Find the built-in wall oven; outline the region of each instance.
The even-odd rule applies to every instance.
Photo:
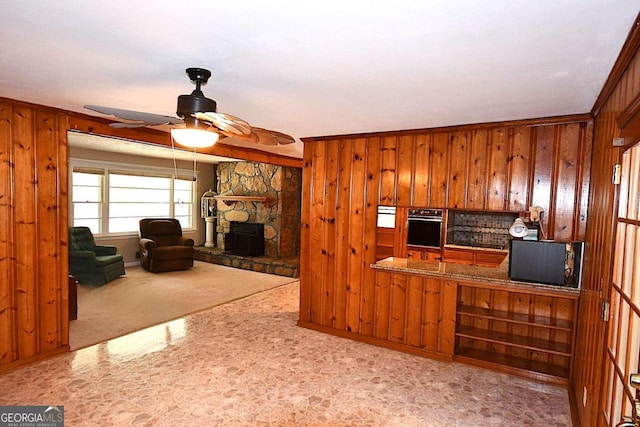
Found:
[[[408,210],[408,221],[407,244],[412,246],[431,247],[441,247],[441,242],[443,213],[442,209],[412,208]]]

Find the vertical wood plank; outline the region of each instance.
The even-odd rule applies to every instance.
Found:
[[[429,191],[429,175],[430,171],[429,154],[431,147],[431,134],[420,134],[415,137],[414,155],[415,159],[414,166],[414,183],[412,204],[416,207],[428,207]]]
[[[407,286],[408,276],[403,274],[393,274],[391,280],[391,286],[389,330],[389,340],[392,342],[403,343],[405,339],[404,333],[405,333],[406,310],[407,292]]]
[[[381,339],[388,339],[389,335],[389,329],[390,307],[391,295],[390,291],[391,285],[391,273],[381,272],[376,272],[375,303],[374,336]]]
[[[365,201],[364,197],[366,181],[366,164],[365,160],[366,150],[366,139],[361,138],[354,140],[352,156],[350,207],[350,220],[351,224],[349,232],[349,270],[347,292],[347,332],[358,332],[360,323],[360,294],[362,286],[362,273],[363,269],[362,260],[364,253],[363,239],[364,227],[364,217]]]
[[[382,139],[380,173],[380,197],[379,204],[383,205],[392,206],[396,205],[396,137],[386,137]]]
[[[523,211],[528,210],[529,204],[529,183],[531,156],[531,129],[528,127],[520,126],[514,130],[511,154],[509,158],[510,176],[511,175],[509,193],[508,210],[515,211]]]
[[[581,163],[579,170],[580,173],[579,192],[580,190],[578,208],[575,216],[577,223],[574,228],[575,230],[574,240],[584,241],[586,237],[587,219],[590,187],[591,173],[591,163],[593,148],[593,120],[586,123],[582,123],[582,127],[583,131],[581,137],[582,142]]]
[[[470,209],[484,209],[486,204],[487,182],[487,170],[488,132],[485,130],[475,130],[471,132],[470,158],[468,172],[468,185],[466,207]]]
[[[504,312],[507,312],[509,307],[511,293],[504,291],[493,290],[491,293],[491,305],[492,309]],[[505,322],[495,321],[490,321],[490,330],[500,333],[511,333],[511,325]],[[508,349],[505,347],[500,350],[505,351]]]
[[[413,198],[412,200],[414,177],[413,173],[414,167],[413,165],[414,161],[414,137],[411,135],[405,135],[397,138],[397,165],[396,169],[397,195],[396,204],[402,206],[409,206],[413,205]]]
[[[434,278],[424,278],[422,301],[423,308],[422,319],[422,346],[427,350],[436,352],[439,351],[439,341],[438,337],[440,324],[440,312],[442,280]]]
[[[430,154],[430,174],[429,207],[445,207],[447,198],[448,183],[447,179],[448,173],[447,169],[449,152],[449,137],[448,133],[434,133]]]
[[[448,192],[447,207],[452,208],[465,208],[466,204],[468,184],[468,171],[469,169],[467,164],[469,149],[468,133],[464,131],[452,132],[450,137],[451,141],[449,148],[451,152],[449,156],[448,187]]]
[[[566,241],[570,241],[574,235],[574,218],[577,203],[579,183],[577,178],[579,174],[578,169],[581,160],[579,154],[581,130],[579,123],[572,123],[559,126],[558,154],[556,155],[556,159],[555,171],[556,175],[555,182],[556,194],[554,206],[554,223],[553,227],[554,233],[554,240]]]
[[[350,251],[349,242],[349,238],[351,226],[351,221],[348,219],[351,211],[351,173],[353,150],[353,140],[340,140],[340,155],[338,179],[339,187],[338,203],[336,207],[338,213],[337,218],[336,266],[337,274],[336,278],[335,317],[335,327],[342,330],[346,329],[347,303],[347,295],[349,283],[349,255]]]
[[[38,298],[37,275],[38,270],[37,265],[38,254],[36,250],[38,246],[38,232],[36,224],[36,194],[35,190],[36,176],[35,141],[34,128],[35,114],[33,110],[20,106],[15,106],[12,119],[13,141],[15,157],[15,229],[16,269],[17,311],[17,330],[18,350],[20,357],[29,357],[38,353],[38,339],[37,334],[39,321],[37,308]]]
[[[15,244],[13,236],[14,216],[12,183],[15,182],[14,171],[15,161],[13,157],[14,150],[11,140],[11,129],[12,109],[11,105],[0,101],[0,337],[0,364],[7,364],[17,358],[16,339],[16,322],[17,306],[15,292],[15,255],[14,250]]]
[[[532,298],[530,294],[516,293],[512,293],[509,302],[511,312],[533,316],[531,311]],[[531,327],[526,325],[515,324],[511,326],[511,333],[521,336],[529,336]],[[527,350],[516,347],[512,347],[509,351],[510,356],[526,358],[527,356]]]
[[[447,280],[442,282],[441,301],[440,305],[441,311],[439,322],[439,352],[446,355],[453,355],[455,344],[456,310],[457,292],[457,283],[452,281]]]
[[[309,237],[310,255],[312,259],[320,260],[320,262],[310,263],[310,306],[311,322],[321,325],[323,320],[322,311],[322,293],[325,281],[323,275],[323,268],[326,261],[326,256],[323,252],[324,234],[326,225],[324,216],[325,190],[325,175],[326,143],[313,143],[313,167],[311,212],[310,231]]]
[[[499,128],[492,131],[491,136],[489,159],[488,190],[486,207],[490,210],[502,210],[506,209],[507,197],[506,193],[507,183],[507,174],[508,142],[508,130],[503,128]]]
[[[299,320],[303,322],[311,322],[311,286],[309,286],[312,280],[311,271],[311,262],[312,256],[309,245],[311,239],[310,235],[311,229],[312,203],[314,196],[313,191],[315,187],[314,180],[318,177],[313,173],[314,165],[313,161],[314,153],[314,147],[319,142],[309,142],[304,144],[303,151],[303,160],[302,189],[307,192],[307,196],[301,197],[301,237],[300,260],[300,279],[301,283],[300,290],[299,315]]]
[[[409,208],[401,207],[396,208],[396,227],[394,231],[394,244],[393,257],[406,257],[407,251],[406,244],[407,240],[408,226],[408,212]]]
[[[554,318],[555,313],[554,307],[553,309],[554,299],[550,297],[545,297],[537,295],[533,299],[533,315],[548,317]],[[545,328],[531,328],[531,337],[542,340],[548,340],[552,338],[550,330]],[[537,360],[547,362],[550,360],[549,355],[545,354],[537,354]]]
[[[58,162],[57,166],[58,176],[58,190],[57,221],[59,245],[59,278],[61,297],[60,296],[61,309],[66,315],[60,317],[58,321],[60,325],[61,335],[61,345],[69,346],[69,285],[68,278],[69,274],[68,263],[68,181],[68,153],[67,134],[69,127],[67,115],[58,114]]]
[[[473,306],[490,309],[492,308],[492,293],[490,289],[477,288],[473,288]],[[472,321],[473,328],[488,330],[491,326],[489,321],[482,317],[475,317]],[[491,344],[475,339],[473,347],[482,350],[491,349]]]
[[[59,261],[60,251],[58,234],[58,217],[57,212],[59,207],[58,170],[58,126],[56,114],[41,112],[37,112],[35,118],[36,139],[37,143],[35,152],[37,180],[37,204],[36,209],[38,246],[37,251],[38,268],[37,273],[39,318],[38,319],[38,345],[39,351],[50,351],[62,345],[58,319],[62,317],[62,313],[60,309],[61,293],[59,278]]]
[[[554,238],[552,227],[554,220],[553,213],[550,209],[555,192],[553,188],[553,181],[554,149],[556,126],[552,125],[537,127],[535,135],[535,160],[532,178],[533,184],[532,189],[531,202],[532,206],[539,206],[544,209],[543,228],[546,238],[550,239]]]
[[[379,139],[374,138],[367,141],[366,151],[366,179],[364,221],[364,245],[365,254],[363,258],[363,274],[361,294],[361,318],[360,333],[368,336],[372,336],[374,332],[375,304],[375,272],[370,266],[376,259],[376,233],[371,231],[376,229],[377,217],[376,207],[378,199],[379,177],[378,170],[380,162],[380,146]]]
[[[325,223],[323,246],[322,253],[324,257],[323,264],[323,276],[324,280],[322,284],[321,306],[322,325],[334,327],[335,315],[335,311],[338,309],[335,304],[336,292],[336,233],[338,217],[339,212],[337,208],[339,151],[339,140],[330,140],[325,143],[326,147],[325,157],[325,196],[324,211],[323,215]]]
[[[422,346],[422,324],[423,306],[425,309],[423,302],[423,283],[427,280],[418,276],[409,276],[407,286],[407,305],[406,303],[407,310],[406,317],[405,340],[406,344],[418,348]]]

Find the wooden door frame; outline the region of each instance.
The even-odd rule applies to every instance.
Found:
[[[622,165],[624,153],[629,150],[637,144],[640,144],[640,92],[627,107],[615,118],[619,129],[619,137],[623,140],[621,144],[614,147],[616,160],[616,165]],[[611,332],[611,326],[607,322],[602,350],[603,360],[606,364],[602,369],[600,375],[600,390],[598,402],[598,409],[596,419],[597,424],[600,425],[604,415],[604,405],[608,398],[608,376],[611,360],[608,354],[609,342]],[[621,189],[620,185],[616,185],[614,193],[614,200],[611,220],[612,234],[612,238],[614,245],[618,238],[618,214],[620,199],[620,193]],[[614,276],[615,260],[615,248],[610,252],[609,267],[609,280],[604,284],[605,288],[603,292],[606,296],[603,301],[611,304],[613,290],[612,281]]]

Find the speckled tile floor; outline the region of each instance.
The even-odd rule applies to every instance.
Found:
[[[15,370],[0,376],[0,405],[65,405],[65,426],[217,426],[493,426],[570,426],[567,390],[461,364],[435,361],[348,340],[297,327],[298,287],[296,282],[142,331]]]

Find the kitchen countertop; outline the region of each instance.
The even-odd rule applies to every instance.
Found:
[[[508,249],[504,247],[494,247],[472,246],[467,246],[451,244],[445,244],[444,249],[466,250],[467,251],[476,251],[484,252],[482,251],[491,252],[508,253]]]
[[[386,271],[394,273],[403,273],[452,279],[476,282],[493,283],[529,289],[541,289],[574,294],[579,294],[580,290],[574,287],[557,285],[553,285],[520,281],[510,279],[508,273],[508,255],[503,262],[497,267],[472,266],[452,263],[415,260],[406,258],[390,257],[371,264],[371,268],[381,271]]]

